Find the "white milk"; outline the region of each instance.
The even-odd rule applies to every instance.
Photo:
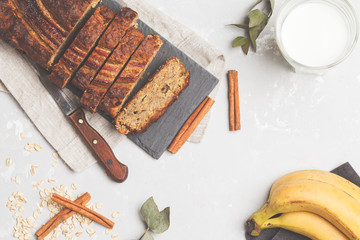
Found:
[[[284,21],[281,30],[281,38],[284,49],[290,58],[301,64],[311,67],[322,67],[336,62],[344,53],[348,47],[350,38],[346,20],[344,16],[335,6],[319,1],[312,1],[303,3],[294,8],[288,15]]]

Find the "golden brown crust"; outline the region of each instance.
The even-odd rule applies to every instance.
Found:
[[[133,55],[123,71],[121,73],[109,90],[102,101],[101,109],[104,113],[109,115],[114,118],[116,116],[129,95],[130,95],[136,84],[142,76],[146,69],[161,47],[163,43],[159,36],[155,35],[147,36]]]
[[[72,84],[81,90],[84,91],[93,79],[93,78],[100,69],[103,64],[112,51],[123,37],[128,29],[132,26],[136,24],[136,20],[138,19],[138,14],[134,11],[128,8],[124,7],[115,17],[105,32],[101,37],[98,44],[92,53],[82,67],[81,67],[72,80]]]
[[[22,12],[24,19],[31,27],[53,50],[57,50],[57,49],[65,40],[69,33],[70,32],[66,31],[60,26],[51,18],[50,18],[43,12],[47,10],[45,10],[40,8],[35,0],[11,0],[16,7],[18,11]]]
[[[107,26],[114,16],[113,11],[108,8],[104,5],[101,5],[95,12],[80,31],[76,37],[74,41],[66,51],[59,61],[54,67],[48,79],[60,87],[64,88],[73,75],[84,60],[86,56],[95,45],[97,40],[101,35]]]
[[[171,58],[159,69],[149,81],[129,102],[121,111],[120,113],[114,121],[117,129],[121,134],[137,133],[145,131],[152,123],[159,119],[174,102],[185,88],[189,85],[190,79],[189,71],[185,69],[183,64],[176,58]]]
[[[62,1],[56,0],[36,0],[38,1],[42,1],[37,4],[42,4],[51,14],[54,20],[62,27],[69,32],[74,28],[78,21],[83,15],[89,7],[95,1],[89,0],[60,0]]]
[[[36,33],[23,19],[22,16],[8,0],[0,0],[0,37],[5,41],[18,50],[24,53],[33,60],[48,70],[50,67],[50,60],[54,52]]]
[[[80,102],[82,106],[89,110],[91,112],[96,112],[97,108],[106,92],[115,80],[117,75],[118,75],[125,65],[127,61],[143,39],[145,35],[140,31],[133,27],[127,33],[119,43],[119,44],[114,51],[111,56],[91,83],[84,92]]]

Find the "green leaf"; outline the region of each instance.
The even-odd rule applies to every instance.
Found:
[[[264,0],[257,0],[257,2],[249,9],[252,10],[254,8]]]
[[[252,47],[256,53],[256,40],[260,34],[264,29],[267,24],[268,20],[268,18],[267,18],[263,20],[260,25],[254,27],[250,29],[249,30],[249,35]]]
[[[275,0],[270,0],[271,13],[272,12],[273,12],[275,8]]]
[[[233,26],[244,29],[248,29],[250,27],[248,25],[244,24],[229,24],[229,26]]]
[[[248,13],[249,21],[249,28],[253,28],[257,26],[262,25],[265,21],[267,24],[268,18],[268,16],[263,12],[257,9],[254,10]]]
[[[156,204],[154,201],[153,197],[150,197],[142,206],[140,212],[147,225],[151,230],[156,229],[157,229],[160,224],[160,213]]]
[[[146,231],[140,239],[141,240],[154,240],[153,236],[147,231],[149,230],[146,230]]]
[[[242,46],[242,49],[245,55],[247,55],[249,50],[250,45],[250,41],[248,39],[247,43]]]
[[[157,234],[163,233],[164,232],[169,229],[170,225],[170,208],[168,207],[166,208],[160,212],[160,222],[159,226],[155,229],[152,229],[153,232]]]
[[[232,44],[232,46],[233,48],[242,46],[247,43],[249,42],[248,38],[244,37],[240,37],[242,36],[235,38]]]

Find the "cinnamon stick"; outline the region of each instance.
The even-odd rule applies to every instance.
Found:
[[[188,119],[180,130],[168,149],[173,154],[177,153],[180,148],[184,145],[187,140],[191,135],[204,117],[210,109],[214,103],[215,101],[209,97],[206,97],[205,99],[198,107]]]
[[[71,210],[81,214],[98,223],[108,228],[112,229],[115,223],[105,217],[94,211],[80,204],[74,202],[70,200],[55,193],[54,193],[52,197],[51,198],[53,201],[58,203]]]
[[[64,208],[44,225],[35,233],[38,236],[38,240],[42,240],[43,239],[50,233],[59,225],[67,219],[74,215],[76,212],[66,208]],[[81,196],[75,200],[76,203],[84,205],[88,202],[90,201],[91,197],[89,193],[86,193]]]
[[[230,131],[236,131],[241,130],[240,112],[239,99],[238,78],[238,72],[234,70],[230,70],[228,73],[229,91],[229,123]]]

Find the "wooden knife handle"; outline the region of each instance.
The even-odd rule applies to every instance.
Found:
[[[93,151],[96,155],[107,171],[110,176],[117,182],[121,182],[125,181],[128,175],[128,167],[120,162],[115,156],[109,145],[97,131],[89,125],[85,118],[85,115],[82,109],[78,108],[74,113],[72,113],[69,117],[76,127],[80,132]]]

